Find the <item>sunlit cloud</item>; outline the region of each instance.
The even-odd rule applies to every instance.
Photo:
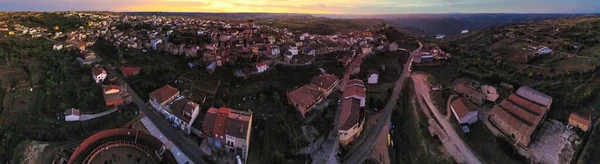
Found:
[[[87,10],[106,11],[155,11],[178,12],[253,12],[276,13],[307,13],[330,14],[385,14],[408,13],[487,13],[492,12],[499,13],[504,12],[535,13],[543,12],[550,13],[600,12],[600,1],[586,0],[465,0],[0,0],[0,10],[21,11]]]

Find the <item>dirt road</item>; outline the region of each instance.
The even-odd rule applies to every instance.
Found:
[[[473,164],[478,164],[482,163],[477,156],[464,142],[458,135],[450,122],[446,120],[444,115],[440,113],[436,106],[433,103],[430,96],[430,88],[427,82],[427,76],[423,74],[419,73],[414,73],[410,76],[414,82],[415,87],[415,91],[418,97],[422,97],[426,104],[434,115],[435,118],[439,123],[441,127],[445,132],[449,142],[452,142],[461,153],[466,163]]]

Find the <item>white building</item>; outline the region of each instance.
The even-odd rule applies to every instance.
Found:
[[[171,115],[168,115],[167,119],[169,120],[176,126],[180,129],[188,134],[192,133],[191,132],[191,126],[198,116],[199,114],[199,104],[196,103],[189,100],[185,98],[181,98],[176,100],[171,104],[169,105],[169,109],[166,111]]]
[[[63,45],[61,44],[56,44],[54,45],[53,46],[53,50],[59,50],[63,49]]]
[[[93,68],[92,71],[92,76],[96,83],[100,83],[104,81],[106,79],[107,73],[102,67],[96,67],[98,68]]]
[[[368,79],[368,84],[377,84],[378,82],[379,77],[379,73],[375,72],[373,72],[369,74]]]
[[[456,119],[458,120],[459,124],[469,124],[469,125],[474,123],[478,121],[477,114],[477,107],[473,104],[467,99],[467,98],[461,97],[452,102],[450,107]]]
[[[290,47],[289,52],[291,52],[292,57],[293,56],[298,55],[298,48],[296,47]]]
[[[149,97],[149,101],[152,106],[157,110],[165,115],[167,115],[166,108],[167,110],[166,105],[172,101],[177,97],[180,95],[179,91],[175,88],[169,85],[166,85],[150,93]]]
[[[263,62],[258,62],[260,63],[256,63],[256,67],[259,74],[260,73],[264,72],[268,69],[268,65],[267,64]]]
[[[360,107],[365,107],[366,105],[366,89],[362,80],[358,79],[353,79],[349,80],[343,93],[344,99],[348,99],[352,98],[357,99],[360,101]]]
[[[65,121],[79,121],[80,119],[80,112],[79,110],[74,108],[70,108],[65,111]]]

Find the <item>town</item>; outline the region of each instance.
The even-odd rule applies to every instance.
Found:
[[[579,56],[549,42],[530,41],[522,34],[513,37],[513,32],[495,36],[497,40],[510,40],[516,52],[523,55],[505,59],[498,45],[490,46],[491,61],[464,55],[468,47],[440,42],[445,36],[429,39],[409,36],[386,23],[371,24],[364,28],[328,35],[271,26],[262,19],[234,19],[103,12],[71,12],[5,13],[0,17],[0,41],[5,65],[0,72],[2,91],[2,125],[30,119],[32,130],[58,129],[50,134],[38,134],[39,139],[22,137],[33,132],[12,135],[33,140],[23,144],[3,135],[1,139],[16,150],[0,152],[0,157],[19,158],[25,154],[40,154],[39,157],[23,157],[25,163],[236,163],[403,163],[559,163],[586,162],[593,157],[598,112],[580,102],[570,110],[563,109],[570,98],[552,92],[546,84],[541,81],[549,78],[579,76],[589,84],[576,88],[589,95],[589,101],[596,97],[597,90],[584,90],[598,84],[595,75],[597,58]],[[503,69],[541,82],[517,82],[501,72],[485,71],[484,66]],[[590,62],[568,70],[555,63],[585,60]],[[34,23],[39,17],[59,23]],[[530,69],[551,70],[551,76],[542,72],[531,73]],[[478,33],[463,30],[459,35],[474,35]]]

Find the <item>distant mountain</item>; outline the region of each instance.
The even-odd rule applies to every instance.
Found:
[[[309,14],[305,14],[283,13],[213,13],[193,12],[123,12],[123,14],[131,15],[146,16],[150,16],[154,15],[159,16],[178,16],[201,17],[224,18],[235,19],[259,18],[273,18],[278,17],[301,16],[310,16]]]
[[[417,15],[376,15],[372,17],[384,19],[388,24],[402,28],[416,28],[424,31],[425,35],[432,36],[439,34],[450,36],[461,34],[461,30],[468,30],[471,32],[480,30],[496,26],[515,24],[519,23],[562,18],[573,18],[588,15],[595,15],[593,14],[421,14]]]

